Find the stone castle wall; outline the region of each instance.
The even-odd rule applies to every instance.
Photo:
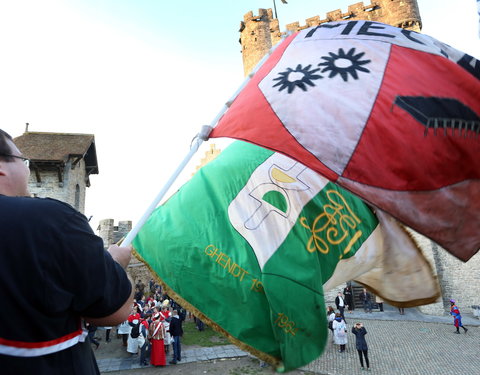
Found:
[[[83,159],[72,168],[72,162],[68,161],[62,172],[62,182],[60,182],[59,176],[57,170],[40,170],[39,172],[41,179],[40,183],[37,182],[35,171],[31,172],[28,185],[30,193],[34,196],[42,198],[53,198],[67,203],[82,213],[84,213],[85,207],[86,184],[85,179],[85,163]]]
[[[469,314],[473,313],[472,305],[480,305],[480,253],[478,253],[465,263],[459,260],[438,245],[432,241],[414,232],[415,239],[420,246],[423,252],[432,265],[439,282],[441,289],[441,298],[437,303],[420,307],[421,311],[428,314],[437,315],[448,314],[450,307],[449,299],[455,299],[460,308],[461,312]]]
[[[317,16],[306,19],[304,26],[297,22],[291,23],[286,26],[287,31],[295,32],[310,27],[333,21],[369,20],[389,24],[394,26],[416,31],[421,31],[421,20],[418,5],[416,0],[376,0],[367,5],[362,2],[355,3],[349,6],[347,11],[343,12],[339,9],[327,13],[325,18]],[[259,9],[258,15],[254,15],[252,11],[246,13],[240,27],[240,42],[242,46],[242,54],[245,77],[249,74],[257,64],[275,44],[279,42],[285,33],[280,31],[278,20],[273,18],[272,9]]]
[[[103,238],[104,246],[107,249],[110,245],[115,244],[128,234],[128,233],[132,228],[132,221],[119,221],[117,226],[114,225],[114,219],[104,219],[99,222],[99,225],[97,229],[99,237]]]

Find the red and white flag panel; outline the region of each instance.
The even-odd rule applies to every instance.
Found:
[[[213,130],[210,137],[230,137],[245,140],[285,154],[299,161],[435,241],[460,259],[467,261],[480,247],[480,64],[476,59],[425,35],[370,21],[344,21],[329,23],[302,31],[287,38],[262,65]]]

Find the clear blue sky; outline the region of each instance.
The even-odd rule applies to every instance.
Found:
[[[30,122],[30,131],[95,133],[100,174],[91,178],[92,186],[87,191],[86,216],[93,215],[92,225],[105,218],[136,221],[188,151],[190,141],[202,125],[210,123],[243,80],[243,72],[238,29],[244,14],[250,11],[257,13],[259,8],[273,8],[273,0],[212,1],[120,0],[17,0],[3,2],[0,6],[0,47],[2,54],[0,61],[0,127],[15,136],[23,134],[26,122]],[[475,56],[480,57],[479,23],[475,0],[418,0],[423,23],[423,32]],[[277,10],[282,29],[285,24],[318,15],[324,18],[326,12],[338,9],[346,11],[350,1],[288,0],[288,5],[277,0]],[[191,174],[204,152],[204,147],[187,169],[182,181]]]

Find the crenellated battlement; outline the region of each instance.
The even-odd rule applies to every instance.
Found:
[[[407,29],[417,32],[421,30],[421,18],[416,0],[376,0],[366,5],[361,1],[348,6],[348,10],[344,12],[340,9],[327,12],[325,18],[315,16],[305,19],[305,23],[295,22],[286,25],[286,30],[282,32],[279,28],[278,20],[273,17],[272,9],[259,9],[257,16],[251,11],[245,14],[240,26],[240,42],[242,46],[242,54],[245,76],[249,73],[273,45],[277,43],[285,33],[298,31],[332,21],[353,20],[367,20],[380,22]]]
[[[365,6],[363,2],[359,2],[349,6],[347,12],[343,13],[341,9],[334,10],[326,13],[326,17],[322,19],[318,16],[310,17],[305,20],[305,24],[301,26],[299,22],[294,22],[286,25],[286,31],[296,31],[315,26],[325,23],[335,21],[349,20],[356,19],[369,19],[373,16],[370,13],[380,9],[379,3],[375,2]]]

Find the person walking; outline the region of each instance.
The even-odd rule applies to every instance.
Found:
[[[454,317],[454,325],[456,329],[457,330],[453,332],[459,335],[459,327],[462,327],[465,333],[467,333],[468,329],[462,324],[460,311],[456,305],[455,300],[451,299],[450,302],[451,306],[450,310],[450,314]]]
[[[4,324],[0,325],[0,369],[5,373],[47,375],[74,374],[91,375],[100,374],[90,342],[87,338],[86,322],[95,326],[107,326],[116,325],[127,319],[132,299],[132,285],[125,270],[131,259],[132,247],[112,245],[105,252],[102,238],[95,235],[86,217],[66,203],[54,199],[31,197],[28,191],[29,169],[29,159],[22,154],[9,134],[0,129],[0,236],[1,240],[0,265],[0,302],[9,309],[0,309],[0,319]]]
[[[181,361],[181,345],[180,338],[183,334],[182,321],[179,316],[177,310],[173,310],[169,330],[171,335],[173,339],[173,359],[168,363],[173,364],[177,364],[177,361]]]
[[[336,313],[336,315],[335,319],[332,324],[332,326],[334,333],[334,343],[338,345],[339,345],[339,352],[343,353],[344,352],[345,352],[346,345],[348,341],[347,336],[347,328],[346,324],[344,320],[341,316],[340,313]]]
[[[367,343],[365,339],[367,332],[365,328],[362,323],[356,323],[354,327],[352,327],[352,332],[356,337],[356,348],[358,353],[362,371],[365,370],[363,358],[365,359],[366,370],[370,370],[368,355],[368,348]]]

